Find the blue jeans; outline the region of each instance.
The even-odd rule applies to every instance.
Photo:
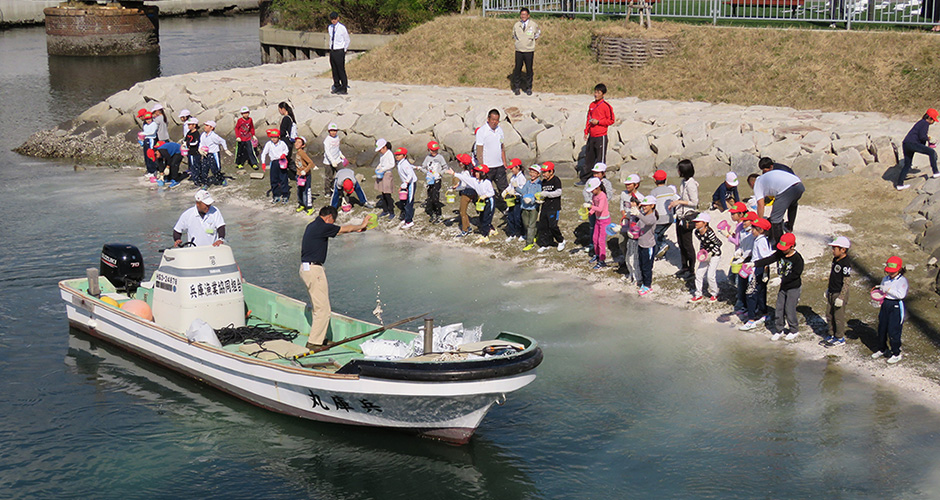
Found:
[[[937,155],[936,150],[925,145],[912,142],[903,142],[902,146],[904,161],[895,186],[904,184],[906,177],[912,166],[913,157],[915,153],[920,153],[928,156],[933,174],[938,174],[937,159]]]
[[[339,202],[344,193],[343,189],[334,187],[331,201],[331,205],[335,208],[339,208]],[[365,205],[366,197],[361,187],[357,181],[355,184],[354,191],[359,200],[360,205]]]
[[[654,255],[658,253],[662,247],[665,241],[666,232],[669,227],[672,223],[667,223],[665,224],[657,224],[654,229],[654,233],[655,243],[653,249]]]
[[[641,286],[650,287],[652,279],[653,260],[655,247],[645,248],[641,247],[638,249],[640,282]]]

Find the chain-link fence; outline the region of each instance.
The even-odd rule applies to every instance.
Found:
[[[925,1],[921,0],[696,0],[647,0],[646,4],[641,0],[484,0],[484,12],[518,12],[520,8],[526,7],[535,13],[588,16],[623,16],[647,7],[653,18],[711,19],[714,24],[721,21],[757,20],[807,22],[830,24],[836,23],[850,29],[853,23],[908,25],[925,25],[934,24],[932,12],[940,13],[940,0]]]

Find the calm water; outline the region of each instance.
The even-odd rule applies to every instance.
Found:
[[[46,57],[42,30],[0,31],[0,193],[2,249],[0,261],[0,498],[320,498],[324,499],[453,498],[937,498],[940,492],[938,413],[904,402],[890,391],[846,373],[824,360],[801,360],[780,349],[717,325],[699,325],[695,316],[596,289],[552,272],[515,266],[461,251],[394,239],[379,234],[345,235],[334,241],[327,266],[334,308],[367,319],[379,294],[388,320],[434,309],[438,322],[456,321],[531,334],[542,342],[547,356],[536,382],[490,412],[470,445],[458,448],[388,432],[312,423],[265,412],[69,330],[55,284],[61,279],[83,275],[106,241],[138,244],[152,271],[178,213],[191,204],[190,193],[148,190],[134,173],[102,169],[74,172],[70,163],[26,159],[5,151],[39,128],[71,116],[138,79],[179,72],[257,63],[257,42],[241,34],[255,27],[253,18],[164,21],[162,55],[157,59],[55,63]],[[237,206],[222,195],[220,202],[239,263],[247,279],[303,299],[305,293],[296,273],[303,217]],[[184,42],[204,45],[210,36],[216,47],[212,61],[201,61]]]

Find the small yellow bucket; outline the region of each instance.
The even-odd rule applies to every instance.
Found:
[[[505,202],[507,207],[514,207],[516,203],[516,197],[513,195],[508,195],[504,197]]]
[[[455,202],[456,197],[454,192],[452,191],[447,191],[445,196],[446,202],[446,203],[450,204]]]
[[[578,209],[578,213],[582,221],[583,220],[588,220],[589,212],[588,208],[582,206]]]
[[[481,199],[475,203],[475,208],[477,212],[481,212],[484,210],[485,206],[485,201]]]
[[[731,264],[730,269],[732,274],[736,275],[737,274],[741,271],[742,266],[743,265],[739,263],[737,264]]]

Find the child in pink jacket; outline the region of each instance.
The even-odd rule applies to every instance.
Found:
[[[592,202],[588,213],[595,216],[596,220],[594,227],[593,238],[594,252],[597,263],[594,267],[595,271],[601,269],[607,266],[605,261],[606,255],[606,244],[607,228],[610,222],[610,217],[608,197],[604,187],[599,178],[590,178],[586,184],[585,191],[592,194]]]

